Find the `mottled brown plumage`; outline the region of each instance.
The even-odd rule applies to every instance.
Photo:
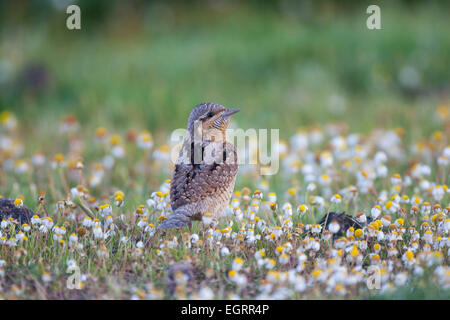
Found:
[[[220,193],[226,192],[229,185],[233,182],[237,172],[237,164],[218,164],[215,162],[211,164],[203,163],[196,165],[176,164],[171,186],[171,204],[173,210],[193,202],[197,202]],[[237,161],[237,158],[235,150],[230,150],[235,158]],[[227,144],[222,144],[223,149],[227,148]]]
[[[160,225],[159,229],[188,226],[191,220],[199,220],[206,212],[210,212],[215,223],[223,213],[230,199],[233,190],[238,169],[237,153],[234,145],[226,141],[225,131],[228,125],[230,116],[239,110],[229,110],[220,105],[212,103],[205,103],[195,107],[190,115],[188,123],[188,133],[176,164],[171,182],[170,195],[173,213],[167,220]]]

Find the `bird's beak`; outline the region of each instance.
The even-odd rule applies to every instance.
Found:
[[[226,109],[226,110],[221,112],[217,114],[207,122],[209,123],[213,123],[217,126],[222,126],[224,123],[226,127],[227,126],[231,116],[241,110],[239,109]]]
[[[240,109],[228,109],[221,115],[224,117],[229,117],[234,114],[240,111]]]

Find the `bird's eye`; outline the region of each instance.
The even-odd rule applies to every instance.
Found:
[[[207,115],[207,117],[212,117],[214,115],[213,112],[209,112]]]

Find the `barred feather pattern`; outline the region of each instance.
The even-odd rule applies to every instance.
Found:
[[[168,220],[164,221],[163,223],[158,226],[158,229],[179,228],[181,228],[188,225],[188,224],[191,219],[191,215],[192,211],[187,208],[182,207],[174,211]]]
[[[234,187],[238,169],[237,154],[235,146],[228,142],[202,142],[201,145],[202,158],[200,164],[195,164],[194,158],[195,146],[188,140],[186,140],[179,156],[172,178],[170,191],[171,205],[173,212],[171,216],[158,227],[159,229],[174,228],[179,228],[188,225],[191,220],[201,220],[202,216],[207,212],[211,213],[213,220],[213,224],[217,223],[218,219],[222,216],[230,200]]]

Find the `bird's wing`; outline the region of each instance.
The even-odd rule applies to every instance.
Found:
[[[221,163],[212,162],[208,163],[203,162],[199,164],[192,164],[193,160],[188,163],[184,163],[180,161],[176,164],[171,183],[170,196],[172,209],[175,210],[179,207],[190,203],[194,203],[200,201],[220,192],[225,192],[230,184],[234,182],[238,168],[236,148],[227,142],[227,146],[221,149],[222,155],[226,160]],[[193,147],[190,151],[193,152]]]

